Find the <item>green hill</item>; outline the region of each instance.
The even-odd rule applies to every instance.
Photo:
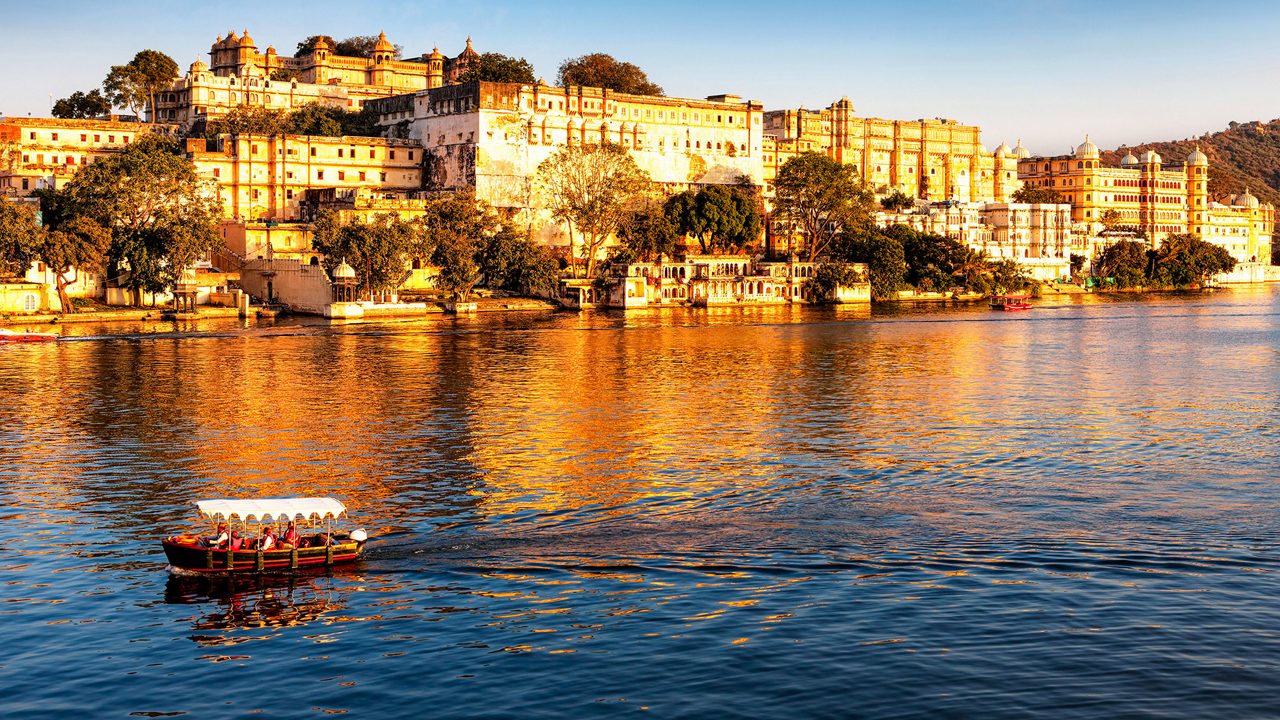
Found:
[[[1241,123],[1231,123],[1228,129],[1214,133],[1207,133],[1194,140],[1150,142],[1102,152],[1104,165],[1117,165],[1127,151],[1139,156],[1145,150],[1152,149],[1161,155],[1166,165],[1181,164],[1197,145],[1208,157],[1210,165],[1210,178],[1209,191],[1212,198],[1220,199],[1247,189],[1262,201],[1280,206],[1280,118],[1266,123],[1256,121]]]

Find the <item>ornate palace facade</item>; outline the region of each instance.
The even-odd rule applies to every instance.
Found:
[[[769,184],[785,161],[804,151],[816,151],[854,167],[870,189],[881,196],[900,191],[911,197],[930,201],[1007,202],[1018,186],[1017,152],[1004,145],[995,153],[989,153],[980,141],[980,128],[944,119],[925,119],[910,121],[855,117],[852,103],[845,97],[823,110],[779,110],[765,113],[764,180]]]
[[[1019,160],[1019,176],[1026,184],[1056,190],[1072,205],[1073,220],[1090,224],[1100,231],[1104,222],[1143,231],[1154,246],[1171,234],[1188,233],[1227,248],[1240,263],[1269,263],[1275,210],[1270,204],[1262,204],[1249,191],[1214,201],[1209,194],[1209,158],[1197,148],[1182,161],[1166,164],[1157,152],[1149,150],[1138,156],[1127,154],[1116,168],[1103,166],[1098,147],[1087,138],[1073,154],[1049,157],[1027,157]]]
[[[395,48],[382,33],[368,58],[335,55],[331,42],[322,36],[310,50],[296,57],[280,56],[272,46],[260,53],[255,41],[246,30],[242,37],[233,32],[215,41],[210,51],[210,62],[196,61],[183,76],[157,98],[155,118],[189,127],[203,119],[218,117],[241,105],[289,111],[313,103],[359,111],[367,100],[453,84],[479,57],[468,38],[465,50],[454,58],[447,58],[438,49],[413,60],[395,60]]]

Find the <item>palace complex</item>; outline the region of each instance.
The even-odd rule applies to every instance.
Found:
[[[510,217],[521,214],[545,245],[565,245],[567,233],[542,205],[534,181],[538,166],[562,147],[609,142],[625,148],[654,182],[655,199],[699,186],[726,184],[756,187],[768,213],[777,174],[786,161],[808,151],[821,153],[851,167],[879,198],[902,192],[915,207],[878,213],[877,222],[953,237],[993,258],[1013,258],[1042,280],[1066,277],[1072,255],[1093,257],[1117,236],[1146,237],[1154,246],[1173,233],[1190,233],[1228,249],[1255,280],[1269,263],[1274,208],[1249,194],[1214,198],[1209,189],[1207,157],[1198,150],[1169,164],[1153,151],[1126,156],[1117,167],[1103,167],[1098,148],[1087,139],[1069,156],[1035,157],[1021,144],[986,150],[978,127],[947,119],[896,120],[858,117],[847,97],[823,109],[766,110],[761,102],[726,93],[700,99],[625,94],[595,87],[556,87],[538,83],[458,82],[480,57],[470,43],[453,59],[435,50],[404,61],[383,33],[365,57],[340,56],[331,40],[323,37],[292,58],[264,49],[246,32],[215,40],[207,62],[197,61],[157,98],[153,123],[0,117],[0,194],[19,199],[39,189],[61,187],[84,164],[123,149],[147,132],[185,139],[184,152],[223,204],[228,252],[244,261],[283,256],[303,265],[316,262],[308,224],[320,207],[335,207],[351,218],[389,211],[413,217],[436,192],[469,190]],[[785,271],[752,262],[747,273],[732,281],[713,261],[679,270],[673,262],[633,266],[614,283],[624,305],[698,301],[715,305],[720,293],[802,302],[798,281],[813,269],[792,264]],[[242,106],[291,111],[313,103],[375,115],[382,137],[223,134],[206,136],[206,122]],[[1012,202],[1023,183],[1061,192],[1064,204],[1030,204]],[[775,258],[796,254],[795,239],[765,223],[763,245]],[[672,272],[700,273],[699,295],[665,281]]]
[[[160,94],[152,119],[191,128],[198,122],[223,115],[236,107],[245,106],[290,111],[312,103],[359,111],[367,100],[453,84],[479,57],[468,37],[465,50],[453,59],[442,55],[438,48],[411,60],[395,60],[395,48],[382,32],[369,58],[336,55],[332,42],[322,35],[310,50],[296,57],[281,56],[270,46],[261,54],[247,29],[238,38],[233,31],[215,41],[210,50],[210,62],[197,61],[169,90]]]
[[[853,167],[877,195],[888,195],[896,190],[923,201],[1006,202],[1019,187],[1017,157],[1005,144],[993,155],[980,143],[980,128],[945,119],[905,121],[855,117],[852,103],[845,97],[823,110],[781,110],[765,112],[764,131],[769,138],[764,157],[764,180],[770,183],[786,160],[803,152],[818,151]]]
[[[1105,225],[1131,228],[1143,232],[1154,246],[1172,234],[1188,233],[1227,248],[1240,263],[1270,263],[1275,210],[1249,193],[1220,198],[1223,202],[1211,200],[1208,157],[1197,148],[1184,159],[1166,164],[1160,154],[1149,150],[1136,157],[1128,153],[1117,167],[1103,167],[1098,147],[1086,137],[1073,154],[1049,157],[1026,157],[1018,160],[1018,175],[1025,184],[1056,189],[1071,206],[1073,219],[1100,231]]]

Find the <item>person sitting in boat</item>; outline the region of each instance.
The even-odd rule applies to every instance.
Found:
[[[230,551],[235,552],[244,549],[244,540],[239,531],[232,531],[231,533],[229,547]]]
[[[288,524],[287,528],[281,539],[281,549],[292,549],[299,546],[300,536],[295,526],[295,522],[291,520]]]
[[[261,537],[258,542],[258,549],[264,551],[268,551],[276,549],[277,540],[273,526],[268,526],[263,528]]]
[[[229,540],[228,527],[226,523],[220,523],[217,527],[217,535],[209,537],[201,537],[198,544],[202,547],[209,548],[222,549]]]

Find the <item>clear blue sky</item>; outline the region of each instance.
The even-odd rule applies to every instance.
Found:
[[[547,81],[553,81],[561,59],[599,50],[639,65],[672,96],[698,97],[727,91],[762,101],[767,108],[822,107],[847,94],[861,115],[903,119],[941,116],[981,125],[988,147],[1020,137],[1035,153],[1063,153],[1088,131],[1102,147],[1189,136],[1225,127],[1228,122],[1280,117],[1280,54],[1277,50],[1280,3],[1111,0],[935,1],[931,0],[770,2],[673,1],[627,2],[291,2],[230,0],[186,5],[137,0],[20,2],[0,0],[5,41],[0,46],[0,114],[47,115],[50,98],[98,86],[109,65],[126,62],[138,49],[153,48],[169,54],[184,68],[198,57],[204,59],[215,36],[248,27],[261,48],[271,44],[287,55],[305,35],[386,34],[412,56],[438,45],[445,54],[457,54],[470,34],[477,49],[525,57]]]

